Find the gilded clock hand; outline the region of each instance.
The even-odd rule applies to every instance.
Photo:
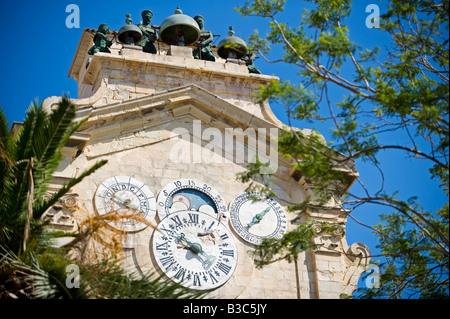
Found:
[[[202,265],[206,271],[207,270],[212,266],[217,257],[209,255],[204,252],[202,246],[198,243],[193,243],[186,239],[185,235],[186,234],[182,233],[181,234],[176,236],[176,242],[180,244],[184,247],[189,249],[190,251],[196,255],[204,256],[203,257],[207,259],[202,261]]]
[[[261,221],[263,217],[270,209],[270,207],[267,207],[265,210],[260,213],[255,215],[250,223],[247,224],[247,227],[250,228],[256,224],[257,224]]]

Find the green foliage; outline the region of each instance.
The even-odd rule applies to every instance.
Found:
[[[359,289],[360,297],[369,298],[385,297],[390,299],[399,298],[448,298],[448,258],[442,250],[433,243],[439,240],[434,231],[428,225],[422,230],[412,224],[411,220],[418,220],[406,218],[404,214],[396,212],[391,214],[384,214],[380,217],[383,222],[375,226],[376,230],[384,234],[389,234],[389,237],[380,237],[379,247],[382,249],[382,253],[387,256],[387,262],[380,265],[380,289]],[[448,228],[449,222],[448,203],[436,214],[425,213],[433,223],[434,227],[438,227],[448,237]],[[429,232],[430,236],[424,236],[423,232]]]
[[[279,139],[279,151],[286,157],[293,159],[293,167],[313,191],[314,196],[292,206],[292,210],[298,213],[303,223],[311,210],[325,211],[331,197],[340,202],[340,207],[350,213],[368,203],[391,209],[392,213],[381,216],[382,224],[372,227],[379,240],[379,247],[391,262],[383,267],[382,288],[359,294],[365,297],[448,297],[448,259],[449,255],[448,204],[433,213],[420,208],[418,196],[408,199],[398,198],[398,192],[386,193],[380,151],[392,151],[392,162],[399,156],[429,162],[429,167],[424,172],[437,182],[448,198],[449,190],[449,69],[449,15],[449,1],[414,0],[409,2],[390,0],[386,11],[381,17],[380,28],[390,42],[382,47],[362,48],[351,40],[351,31],[346,23],[351,14],[352,0],[307,0],[298,24],[294,26],[278,20],[288,1],[256,0],[247,2],[240,8],[235,9],[244,16],[258,16],[268,20],[269,33],[261,35],[257,29],[248,40],[250,50],[256,52],[268,63],[286,63],[298,69],[298,81],[274,81],[266,88],[261,88],[258,96],[260,100],[269,100],[285,107],[290,118],[304,120],[310,123],[330,123],[332,141],[327,146],[315,135],[302,136],[302,131],[291,127],[285,128]],[[349,170],[360,161],[371,164],[380,171],[381,186],[366,186],[362,178],[355,179],[363,191],[358,194],[348,191],[341,200],[340,184],[345,182],[345,174],[341,173]],[[254,253],[264,260],[277,257],[277,252],[286,259],[296,256],[295,241],[306,241],[312,234],[298,229],[278,241],[268,241]],[[251,167],[246,177],[263,182],[265,190],[270,190],[269,177],[259,177],[256,167]],[[282,48],[280,56],[272,56],[273,47]],[[330,91],[342,93],[340,102],[336,93]]]
[[[43,196],[47,190],[53,174],[62,159],[61,150],[69,138],[82,124],[86,119],[73,123],[75,116],[75,107],[67,98],[63,97],[57,108],[51,114],[47,114],[43,107],[36,102],[32,103],[28,111],[23,125],[15,137],[6,125],[6,120],[2,112],[0,113],[1,135],[3,156],[0,162],[0,169],[2,173],[0,183],[0,199],[2,203],[0,210],[0,245],[6,247],[17,253],[22,245],[25,226],[27,205],[29,189],[29,174],[32,160],[33,164],[31,172],[34,184],[32,204],[33,208],[33,217],[31,221],[31,232],[41,227],[40,218],[45,211],[82,179],[107,162],[102,161],[85,171],[78,178],[73,178],[50,200],[44,201]]]
[[[81,275],[85,281],[89,282],[91,289],[90,296],[99,299],[197,299],[202,297],[205,293],[192,291],[170,281],[163,275],[158,275],[156,272],[143,275],[136,273],[128,274],[121,266],[118,260],[111,259],[86,267]]]
[[[283,11],[286,0],[265,1],[261,1],[257,0],[252,2],[247,0],[245,4],[242,8],[236,8],[236,10],[244,16],[251,15],[255,15],[260,16],[267,17],[271,14]]]
[[[264,239],[261,245],[253,251],[253,255],[257,267],[261,268],[267,265],[280,260],[287,260],[288,262],[292,262],[297,259],[299,254],[309,249],[317,249],[321,247],[310,239],[319,233],[323,232],[331,234],[334,231],[341,229],[337,226],[324,222],[319,222],[312,220],[308,220],[302,223],[294,230],[288,232],[279,240],[274,238]]]
[[[307,120],[321,120],[317,113],[319,105],[316,102],[312,92],[308,90],[301,84],[298,85],[292,84],[288,81],[278,81],[272,80],[269,86],[259,91],[259,99],[262,101],[269,99],[274,100],[281,103],[289,109],[289,115],[295,118],[299,118]]]

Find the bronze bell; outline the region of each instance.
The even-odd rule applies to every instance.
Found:
[[[128,44],[134,44],[138,42],[142,39],[143,35],[141,30],[136,26],[131,24],[132,20],[130,14],[126,14],[127,19],[126,20],[127,24],[120,29],[118,34],[118,38],[121,43]]]
[[[183,14],[178,6],[174,14],[168,17],[161,23],[159,35],[161,40],[166,43],[170,45],[187,46],[196,43],[200,36],[200,31],[199,27],[197,23],[194,19],[187,15]]]
[[[218,54],[221,58],[226,59],[230,58],[235,59],[241,59],[246,55],[248,51],[246,42],[240,38],[235,36],[232,25],[229,28],[229,36],[223,39],[218,45]]]

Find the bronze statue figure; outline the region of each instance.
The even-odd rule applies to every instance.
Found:
[[[193,51],[194,58],[204,60],[211,61],[215,62],[215,57],[211,49],[210,45],[214,38],[213,33],[209,31],[204,30],[204,19],[202,15],[198,15],[193,18],[199,26],[201,35],[199,39],[195,45],[197,46]]]
[[[105,24],[101,24],[98,28],[98,30],[94,36],[93,43],[94,41],[94,45],[89,49],[88,53],[89,55],[93,55],[98,52],[102,52],[111,53],[109,49],[113,42],[107,38],[106,34],[109,33],[109,26]]]
[[[157,38],[155,26],[151,25],[150,24],[153,14],[152,10],[144,10],[141,15],[143,20],[141,24],[138,25],[139,29],[141,30],[143,35],[142,40],[135,44],[143,47],[143,52],[151,53],[156,54],[157,52],[156,48],[154,44]]]
[[[253,52],[249,52],[241,59],[244,61],[245,61],[249,71],[249,73],[257,74],[261,74],[260,70],[253,64],[253,62],[255,59],[256,58],[254,53]]]

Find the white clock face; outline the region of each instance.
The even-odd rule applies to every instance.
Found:
[[[179,179],[168,184],[162,189],[158,196],[157,202],[158,210],[158,215],[161,220],[171,214],[181,211],[195,211],[205,213],[217,219],[222,221],[228,217],[228,212],[226,208],[226,205],[221,195],[206,183],[193,179]]]
[[[156,214],[156,200],[154,195],[148,187],[144,183],[129,176],[114,176],[102,182],[96,192],[94,199],[95,208],[100,215],[113,213],[124,216],[129,216],[137,213],[147,221],[152,223]],[[123,231],[140,231],[149,225],[132,218],[118,218],[116,219],[107,221],[110,226]]]
[[[272,198],[261,201],[253,202],[248,193],[243,193],[236,197],[230,204],[230,223],[237,234],[243,239],[248,242],[256,245],[260,245],[264,238],[281,238],[287,229],[287,217],[282,207]]]
[[[153,254],[160,269],[172,280],[188,288],[199,290],[204,290],[216,288],[222,285],[232,276],[237,264],[237,249],[231,235],[223,223],[208,214],[196,211],[179,211],[165,217],[159,224],[153,236],[152,246]]]

